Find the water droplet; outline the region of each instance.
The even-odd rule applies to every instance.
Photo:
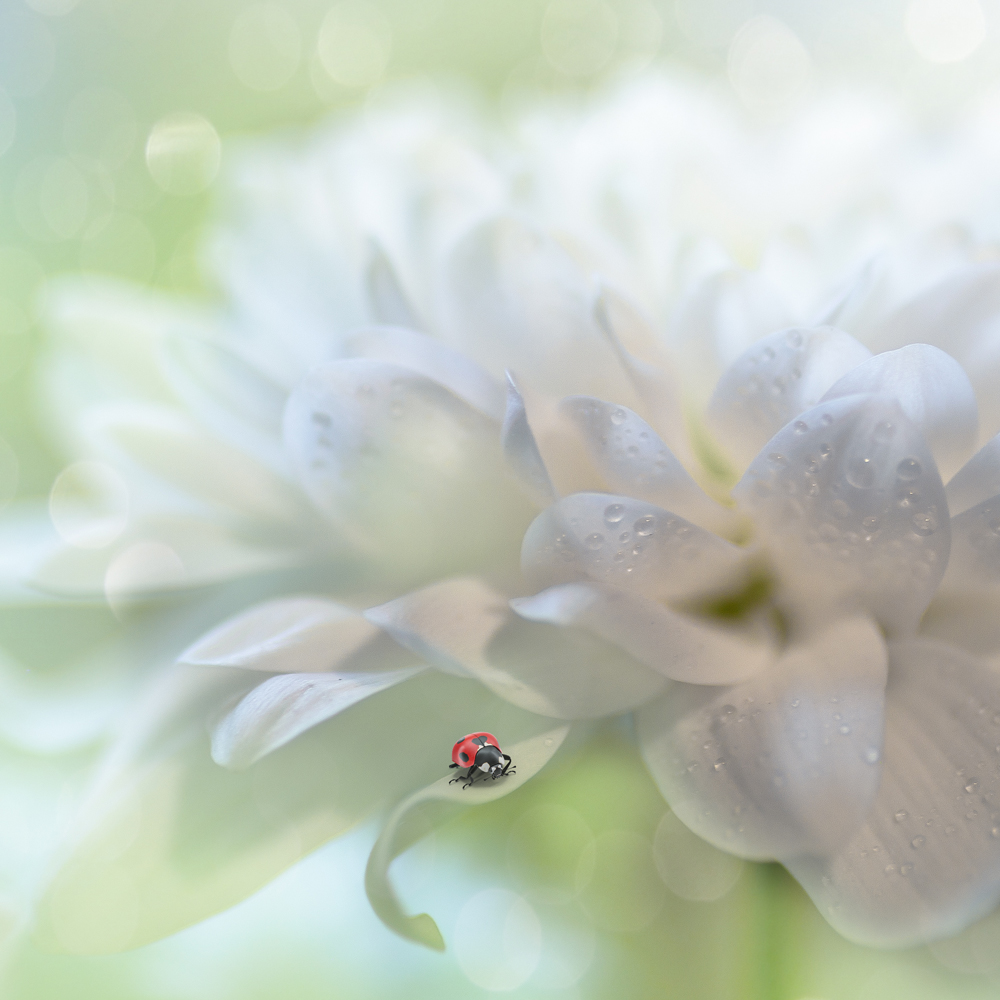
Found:
[[[619,536],[619,541],[623,543],[628,541],[631,537],[631,533],[628,531],[623,531]]]
[[[800,420],[795,422],[794,427],[794,432],[800,435],[804,434],[808,432],[808,426],[805,422]]]
[[[911,847],[916,850],[920,848],[925,842],[925,837],[921,835],[918,835],[911,840]]]
[[[884,869],[884,874],[887,876],[893,876],[896,872],[896,866],[892,864],[887,864]]]
[[[801,333],[797,330],[791,330],[786,335],[786,341],[789,346],[796,349],[801,347],[803,343],[803,338]]]
[[[922,474],[922,467],[920,463],[916,458],[909,457],[904,459],[898,464],[896,472],[899,479],[906,481],[911,481],[916,479]]]
[[[891,422],[883,421],[876,425],[872,433],[872,439],[878,442],[885,443],[891,440],[895,433],[896,428]]]
[[[625,557],[625,554],[623,550],[617,550],[613,557],[613,562],[619,563],[623,561]]]
[[[850,465],[846,477],[847,481],[851,486],[861,489],[869,489],[874,485],[876,474],[875,466],[871,458],[863,457],[853,461]]]
[[[725,721],[736,713],[736,707],[730,704],[725,704],[720,711],[720,715],[723,721]]]
[[[865,750],[864,757],[865,761],[870,764],[874,764],[878,762],[880,756],[877,748],[870,747]]]
[[[905,810],[899,810],[894,814],[894,818],[897,823],[901,823],[905,821],[908,817],[908,812]]]
[[[878,525],[878,518],[874,515],[863,518],[862,525],[865,529],[870,531]]]
[[[901,876],[906,877],[913,870],[914,866],[913,864],[902,864],[899,870]]]
[[[846,724],[842,724],[838,729],[838,732],[842,735],[846,735],[850,734],[851,730],[850,726]]]
[[[626,418],[626,412],[622,409],[619,408],[612,411],[610,415],[610,420],[614,425],[619,426],[625,422]]]
[[[829,426],[833,424],[834,420],[831,414],[827,413],[822,415],[822,422],[825,426]]]
[[[927,536],[932,534],[937,530],[938,522],[936,515],[931,511],[926,511],[914,514],[911,522],[913,526],[913,530],[920,535]]]
[[[655,533],[656,523],[654,515],[647,515],[637,519],[634,523],[633,527],[637,535],[641,537],[647,537]]]
[[[965,791],[970,794],[976,793],[979,789],[979,783],[977,779],[971,779],[965,786]]]
[[[639,544],[633,545],[632,552],[633,556],[638,556],[643,550],[642,546]]]
[[[636,458],[639,454],[639,450],[638,446],[634,445],[630,445],[626,450],[626,454],[631,458]]]
[[[763,352],[763,355],[766,360],[772,360],[776,357],[774,349],[770,347],[766,347]]]
[[[788,463],[787,457],[780,453],[770,453],[767,457],[768,461],[774,466],[778,468],[782,468],[787,467]]]
[[[832,446],[828,443],[822,443],[820,446],[819,451],[821,458],[828,459],[833,452]]]
[[[801,703],[800,699],[796,698],[797,699],[793,699],[791,703],[791,707],[795,708],[799,707]]]
[[[601,548],[604,542],[604,536],[598,532],[588,535],[585,541],[588,548],[592,550],[597,550]]]
[[[725,765],[725,759],[719,759],[714,762],[713,766],[713,770],[717,772],[721,770]]]
[[[812,474],[818,472],[820,468],[820,463],[815,457],[811,456],[806,458],[805,466],[806,472]]]
[[[604,520],[609,524],[615,524],[619,522],[623,519],[625,513],[625,509],[624,505],[615,503],[606,507],[604,513]]]

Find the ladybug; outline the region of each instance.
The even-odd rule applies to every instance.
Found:
[[[468,767],[468,773],[452,778],[449,784],[459,781],[464,781],[463,790],[473,783],[476,776],[496,778],[516,771],[512,767],[512,759],[503,753],[495,736],[485,732],[478,732],[467,735],[453,745],[451,768]]]

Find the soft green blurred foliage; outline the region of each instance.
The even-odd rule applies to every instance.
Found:
[[[994,0],[956,2],[957,34],[934,30],[934,4],[901,0],[758,0],[295,0],[266,4],[219,0],[5,0],[0,7],[0,433],[18,458],[18,497],[44,497],[65,459],[48,443],[33,402],[32,366],[45,341],[34,320],[34,298],[45,275],[79,269],[109,272],[177,291],[212,294],[198,263],[199,237],[209,219],[228,144],[242,135],[308,125],[334,109],[361,106],[374,88],[430,74],[478,95],[501,116],[535,90],[573,94],[657,60],[715,76],[753,105],[752,44],[776,45],[796,89],[843,77],[897,90],[925,112],[940,114],[994,80],[1000,70],[1000,9]],[[796,884],[777,865],[712,870],[692,893],[706,898],[735,883],[715,901],[689,901],[672,892],[660,852],[670,833],[664,804],[624,734],[611,730],[584,755],[529,783],[520,793],[473,811],[430,837],[396,864],[406,903],[435,913],[451,947],[442,959],[396,938],[373,917],[361,889],[363,863],[375,832],[367,829],[323,850],[235,909],[165,941],[119,956],[85,959],[27,951],[16,960],[3,995],[11,1000],[224,1000],[489,996],[475,950],[463,952],[455,924],[468,898],[495,885],[522,896],[543,923],[543,951],[565,929],[563,973],[530,974],[510,994],[525,998],[758,998],[762,1000],[938,1000],[995,997],[1000,986],[1000,965],[989,924],[956,943],[891,955],[853,946],[834,935]],[[0,616],[4,650],[14,659],[52,668],[88,649],[111,679],[142,658],[148,630],[186,629],[183,641],[255,597],[250,592],[188,602],[148,618],[138,611],[123,625],[105,609],[5,610]],[[51,823],[70,814],[79,777],[98,754],[97,744],[67,762],[7,749],[0,754],[0,781],[25,788],[25,831],[36,810]],[[0,504],[14,492],[10,458],[0,446]],[[24,726],[71,725],[71,720],[39,711]],[[2,842],[19,844],[16,822],[6,817]]]

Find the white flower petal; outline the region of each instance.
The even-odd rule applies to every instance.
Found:
[[[365,699],[414,676],[421,668],[385,671],[368,671],[361,673],[287,673],[264,680],[214,725],[212,732],[212,758],[220,765],[237,770],[245,769],[309,729]]]
[[[335,671],[353,673],[369,670],[401,667],[413,663],[412,654],[400,648],[359,612],[328,600],[308,597],[289,597],[260,604],[219,625],[183,652],[178,659],[180,663],[211,666],[230,666],[269,672],[308,673]]]
[[[697,468],[684,417],[682,395],[677,374],[664,356],[651,320],[642,314],[638,306],[617,290],[603,282],[594,305],[595,320],[613,348],[641,403],[641,411],[648,415],[651,424],[686,468],[693,470]]]
[[[658,602],[638,595],[587,584],[566,584],[551,588],[531,597],[512,600],[510,604],[517,614],[529,620],[583,628],[606,640],[665,677],[703,685],[726,685],[738,683],[758,673],[775,659],[772,646],[751,636],[673,611]]]
[[[721,533],[734,533],[737,525],[736,514],[715,501],[702,490],[649,424],[630,409],[587,396],[572,396],[561,401],[560,410],[575,425],[595,466],[612,491],[646,501],[673,512],[702,527]]]
[[[545,507],[558,498],[540,452],[527,416],[523,397],[512,374],[507,371],[507,397],[506,410],[501,433],[501,439],[505,457],[529,496],[539,507]]]
[[[363,358],[331,362],[314,370],[292,393],[285,416],[285,440],[306,491],[318,507],[374,559],[390,560],[395,571],[404,575],[426,566],[463,567],[487,558],[505,558],[513,538],[521,533],[532,509],[503,460],[499,426],[435,381],[404,367]]]
[[[371,313],[377,323],[417,330],[422,328],[402,287],[395,269],[380,244],[373,240],[369,262],[365,275],[365,282]]]
[[[997,435],[984,445],[946,484],[946,494],[952,519],[973,507],[1000,494],[1000,435]]]
[[[824,401],[852,395],[876,393],[895,399],[907,417],[921,433],[932,453],[943,480],[947,481],[967,460],[975,448],[978,436],[978,415],[976,397],[968,377],[960,364],[938,348],[925,344],[912,344],[894,351],[875,355],[840,378],[823,397]]]
[[[994,496],[951,519],[952,545],[947,568],[940,590],[947,595],[988,596],[995,597],[1000,589],[1000,496]]]
[[[637,728],[644,759],[673,811],[694,831],[716,846],[749,859],[784,858],[842,843],[861,825],[878,788],[886,662],[885,644],[877,627],[869,619],[843,619],[805,643],[791,646],[773,668],[740,685],[724,689],[674,684],[662,698],[637,712]]]
[[[961,364],[971,381],[978,403],[982,441],[987,440],[1000,431],[1000,396],[995,389],[1000,375],[1000,326],[996,323],[1000,309],[1000,264],[989,262],[971,264],[959,269],[905,303],[882,320],[864,339],[875,351],[886,351],[917,343],[929,344],[944,350]]]
[[[737,469],[743,470],[778,431],[802,412],[815,406],[837,380],[870,357],[871,352],[848,334],[831,327],[815,327],[780,331],[758,340],[731,365],[721,377],[706,411],[706,423]]]
[[[405,367],[436,382],[487,416],[497,421],[503,420],[505,409],[504,389],[492,376],[462,354],[426,334],[401,327],[380,326],[363,328],[350,336],[345,345],[345,352],[350,355]]]
[[[98,456],[126,469],[142,471],[159,479],[154,489],[161,491],[173,489],[203,504],[211,504],[225,513],[255,520],[286,522],[285,533],[311,515],[296,489],[240,450],[229,446],[207,434],[179,411],[145,404],[113,403],[87,412],[84,416],[84,433]]]
[[[832,400],[804,413],[771,440],[732,492],[742,510],[754,520],[762,545],[776,566],[783,604],[803,623],[813,620],[826,621],[838,613],[871,613],[883,627],[897,634],[914,630],[937,587],[949,558],[950,528],[944,491],[928,447],[894,400],[881,397],[861,396]]]
[[[366,699],[304,733],[244,771],[232,771],[211,761],[207,726],[260,677],[248,671],[185,666],[165,677],[130,721],[133,728],[113,750],[114,767],[86,804],[38,909],[38,936],[47,949],[80,953],[105,953],[136,947],[176,931],[239,902],[321,844],[448,771],[448,752],[453,742],[469,731],[485,729],[512,743],[552,725],[493,697],[482,685],[428,671]],[[373,740],[385,733],[394,733],[394,745],[405,748],[385,767],[372,760]]]
[[[431,829],[453,815],[462,806],[483,804],[494,801],[514,791],[542,769],[561,746],[569,731],[568,725],[540,733],[509,746],[505,743],[502,750],[510,756],[516,770],[495,781],[483,782],[468,787],[444,777],[412,795],[398,806],[388,820],[370,855],[365,875],[366,893],[374,911],[388,927],[403,937],[439,951],[445,948],[444,940],[433,918],[425,913],[414,916],[406,915],[390,882],[388,873],[391,862]]]
[[[539,590],[558,584],[586,580],[625,588],[661,600],[689,599],[738,589],[746,579],[750,553],[689,522],[647,502],[629,497],[595,493],[578,493],[565,497],[537,516],[525,534],[521,554],[522,570],[531,589]]]
[[[867,945],[905,947],[953,934],[993,909],[1000,898],[1000,773],[997,768],[1000,709],[1000,677],[994,668],[940,642],[913,640],[890,644],[890,680],[888,685],[881,787],[867,822],[848,843],[826,858],[804,858],[787,865],[834,927],[847,938]]]
[[[282,417],[289,391],[228,344],[187,331],[173,331],[162,339],[159,356],[163,377],[180,400],[199,420],[222,438],[249,453],[283,475],[290,472],[282,444]]]
[[[503,699],[537,714],[562,719],[594,718],[630,710],[664,689],[665,679],[620,649],[587,630],[528,621],[511,610],[507,598],[477,579],[456,579],[437,584],[365,612],[368,618],[386,630],[397,642],[440,670],[476,678]]]
[[[792,320],[784,303],[771,286],[756,274],[734,269],[708,276],[680,301],[673,320],[673,342],[680,357],[685,375],[684,388],[686,394],[700,409],[709,398],[723,371],[738,358],[761,336],[788,327]]]
[[[630,402],[634,393],[592,315],[592,293],[588,280],[567,252],[556,242],[509,216],[480,223],[457,244],[449,261],[447,303],[451,311],[446,322],[450,341],[498,377],[508,368],[533,390],[556,396],[585,391]]]

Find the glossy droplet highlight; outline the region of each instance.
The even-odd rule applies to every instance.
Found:
[[[619,408],[612,411],[610,417],[611,422],[618,427],[626,421],[626,414],[624,410]]]
[[[599,533],[594,533],[587,536],[585,542],[588,548],[592,550],[596,550],[602,547],[604,540],[604,536]]]
[[[852,461],[849,466],[846,477],[848,483],[852,486],[859,489],[869,489],[874,485],[876,474],[875,465],[871,458],[864,457]]]
[[[894,818],[897,823],[901,823],[905,821],[908,817],[908,812],[905,810],[899,810],[894,814]]]
[[[930,511],[914,513],[911,523],[914,531],[919,535],[926,536],[933,534],[938,529],[938,521],[936,515]]]
[[[796,421],[793,428],[795,433],[800,435],[804,434],[808,432],[808,425],[803,421]]]
[[[911,840],[911,847],[916,850],[920,848],[925,842],[925,838],[921,835],[918,835]]]
[[[647,537],[653,534],[656,526],[655,517],[651,515],[647,515],[635,520],[633,527],[636,534],[641,537]]]
[[[916,458],[909,457],[902,460],[898,465],[896,470],[898,478],[905,481],[911,481],[916,479],[922,474],[922,467],[920,463]]]
[[[625,512],[625,507],[621,504],[612,504],[605,508],[604,515],[605,522],[609,524],[617,524],[623,519]]]

